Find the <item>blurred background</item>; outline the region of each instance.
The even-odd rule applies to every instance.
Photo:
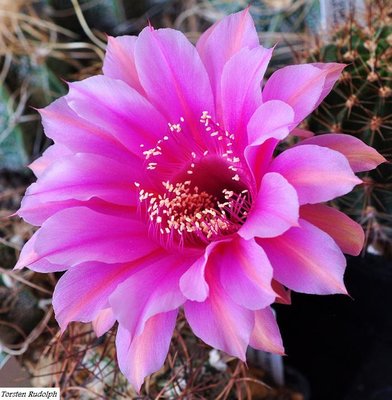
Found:
[[[349,258],[346,282],[351,298],[340,296],[325,297],[293,295],[293,306],[277,305],[276,312],[286,347],[287,357],[273,357],[252,352],[248,366],[211,349],[194,338],[183,318],[179,319],[168,359],[163,369],[149,378],[140,396],[133,392],[117,368],[113,341],[115,329],[99,339],[95,338],[90,325],[75,324],[61,337],[53,317],[50,299],[59,274],[38,274],[31,271],[12,271],[21,248],[36,229],[12,215],[18,208],[25,189],[35,178],[26,166],[39,157],[52,142],[44,136],[36,108],[41,108],[67,92],[66,81],[75,81],[100,73],[108,35],[136,35],[150,21],[155,28],[168,27],[182,30],[194,44],[209,26],[226,15],[249,7],[264,47],[277,46],[267,75],[282,66],[294,63],[339,61],[348,65],[334,89],[320,106],[302,125],[304,138],[310,133],[342,132],[359,138],[375,148],[390,161],[392,149],[392,0],[253,0],[36,0],[0,0],[0,386],[60,386],[64,399],[120,399],[124,398],[157,399],[310,399],[379,400],[392,399],[392,264],[392,169],[389,161],[375,171],[363,175],[364,185],[333,204],[363,225],[366,233],[366,244],[362,256]],[[290,138],[282,147],[289,146],[299,139]]]

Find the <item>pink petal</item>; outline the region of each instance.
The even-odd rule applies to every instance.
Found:
[[[29,264],[29,268],[37,272],[54,272],[66,270],[69,266],[58,264],[54,264],[50,262],[44,258],[40,258],[39,254],[35,250],[35,244],[39,233],[37,230],[33,235],[27,242],[22,249],[22,250],[16,265],[15,265],[14,269],[21,269]]]
[[[71,321],[89,322],[93,321],[100,316],[102,317],[101,311],[109,308],[108,299],[110,294],[115,290],[118,285],[130,276],[134,268],[133,264],[106,264],[98,262],[86,262],[71,268],[61,277],[56,286],[53,297],[53,303],[56,319],[63,332]],[[113,320],[112,314],[109,313],[109,320]]]
[[[254,322],[253,312],[242,307],[232,301],[218,281],[215,276],[206,277],[210,288],[209,297],[203,302],[199,302],[187,301],[184,306],[185,314],[188,321],[195,335],[211,346],[224,351],[229,354],[239,358],[245,362],[246,356],[246,351]]]
[[[231,58],[231,57],[244,48],[252,49],[259,46],[259,39],[253,21],[248,8],[243,11],[227,16],[208,29],[200,38],[197,44],[197,49],[209,75],[214,92],[219,94],[220,90],[220,82],[224,66]]]
[[[316,108],[329,93],[339,78],[341,73],[346,66],[346,64],[336,63],[311,63],[310,65],[314,66],[323,71],[326,72],[326,76],[324,86],[320,98],[316,104]]]
[[[135,59],[134,55],[137,36],[130,36],[129,35],[114,37],[108,36],[108,43],[102,69],[104,74],[105,75],[111,78],[121,80],[123,81],[143,95],[145,94],[143,89],[140,83],[135,64]]]
[[[186,269],[194,262],[194,258],[175,255],[168,255],[156,261],[134,274],[117,288],[110,298],[110,304],[120,324],[126,328],[130,333],[132,337],[137,336],[141,334],[148,319],[160,313],[170,311],[176,309],[183,304],[186,300],[180,289],[179,284],[180,278]]]
[[[118,141],[135,154],[142,156],[140,145],[145,145],[147,149],[155,147],[158,140],[163,138],[167,131],[167,121],[163,117],[148,100],[124,82],[104,76],[93,76],[82,81],[69,84],[69,93],[65,97],[68,104],[74,112],[87,121],[92,121],[106,131],[110,132]]]
[[[253,181],[256,183],[257,189],[260,186],[263,176],[268,172],[269,166],[273,158],[274,152],[278,143],[277,139],[269,139],[262,144],[255,146],[250,145],[246,147],[244,153],[247,164],[251,173],[253,177]]]
[[[31,163],[29,167],[34,173],[38,178],[42,174],[44,170],[48,168],[52,163],[65,156],[72,154],[72,151],[63,145],[59,144],[55,144],[46,149],[42,156],[37,159],[32,163]]]
[[[229,242],[224,242],[215,248],[210,257],[209,262],[218,267],[222,286],[225,290],[227,295],[236,303],[248,309],[254,310],[266,307],[275,301],[276,294],[271,287],[272,273],[273,275],[272,267],[264,251],[253,239],[246,241],[240,238],[237,238]]]
[[[254,146],[262,144],[267,140],[273,138],[277,140],[283,140],[289,133],[294,120],[294,111],[290,105],[279,100],[272,100],[264,103],[257,109],[251,118],[247,126],[248,134],[248,140],[250,145]]]
[[[279,330],[272,308],[268,307],[254,312],[255,319],[255,323],[250,340],[250,346],[256,349],[279,354],[284,355],[284,349],[281,336]]]
[[[289,104],[295,110],[295,124],[301,122],[306,116],[312,112],[332,88],[333,80],[336,76],[338,69],[342,70],[345,66],[333,63],[327,64],[322,68],[309,64],[287,66],[273,73],[267,82],[263,90],[263,101],[274,100],[281,100]]]
[[[179,123],[182,116],[185,120],[185,124],[191,127],[196,138],[200,133],[200,118],[203,111],[208,111],[212,116],[214,112],[213,97],[207,73],[195,48],[181,32],[170,29],[153,30],[151,27],[147,27],[140,33],[135,49],[136,65],[140,80],[152,104],[163,113],[166,119],[165,123]]]
[[[117,332],[116,342],[117,356],[120,369],[137,391],[140,391],[141,386],[146,376],[159,370],[163,365],[169,349],[171,339],[176,322],[177,310],[169,312],[163,313],[156,315],[148,320],[142,333],[138,336],[134,338],[126,328],[120,325]]]
[[[287,289],[282,285],[280,283],[273,279],[271,285],[273,289],[277,295],[276,299],[276,303],[284,304],[289,305],[291,304],[291,291]]]
[[[346,158],[341,154],[333,150],[327,148],[314,145],[308,145],[306,146],[297,146],[289,149],[280,154],[270,165],[270,171],[277,172],[284,176],[297,192],[300,204],[324,202],[345,194],[351,191],[353,187],[363,182],[354,175]]]
[[[272,49],[266,49],[260,46],[253,49],[244,48],[234,55],[224,66],[221,79],[221,98],[217,100],[222,108],[222,116],[224,124],[226,130],[236,135],[236,139],[235,143],[242,141],[244,147],[247,143],[246,136],[246,127],[247,123],[254,112],[261,103],[261,83],[268,64],[272,55]]]
[[[343,276],[346,264],[346,260],[343,254],[331,237],[316,227],[304,220],[300,220],[300,228],[292,228],[281,236],[271,239],[259,239],[258,241],[265,251],[274,269],[274,278],[287,287],[298,292],[316,294],[322,294],[347,293],[343,281]]]
[[[218,243],[214,242],[208,245],[203,255],[194,262],[188,270],[181,276],[180,283],[180,287],[183,294],[187,299],[194,301],[202,302],[208,297],[209,291],[209,287],[205,279],[205,269],[211,253]]]
[[[17,212],[17,214],[30,224],[40,226],[50,217],[56,213],[62,210],[74,207],[79,207],[83,206],[104,214],[115,215],[122,217],[129,217],[129,215],[135,215],[137,211],[136,206],[122,206],[107,202],[95,197],[85,201],[72,199],[67,200],[44,202],[42,196],[39,201],[36,197],[32,196],[33,197],[24,197],[22,200],[21,207]]]
[[[94,154],[79,153],[65,157],[51,164],[40,177],[37,183],[32,184],[27,190],[24,205],[27,208],[36,206],[39,202],[43,203],[65,201],[72,199],[86,201],[96,197],[115,204],[131,206],[137,204],[138,200],[134,181],[140,182],[144,180],[144,171],[140,169],[140,165],[136,164],[133,168],[124,168],[124,164],[102,156]]]
[[[144,223],[138,221],[134,219],[101,214],[84,207],[77,207],[66,210],[60,211],[48,219],[37,233],[33,249],[37,259],[21,257],[19,266],[30,266],[34,267],[34,263],[45,257],[50,263],[70,266],[88,261],[97,261],[109,263],[130,261],[150,253],[158,248],[156,244],[149,239]]]
[[[42,122],[46,136],[52,138],[56,143],[64,145],[74,152],[81,152],[99,154],[104,154],[105,156],[127,164],[133,163],[136,157],[113,136],[111,132],[107,132],[95,124],[94,120],[87,121],[81,118],[70,109],[64,97],[62,97],[52,103],[47,107],[39,110],[42,118]],[[66,125],[67,129],[63,129]]]
[[[256,237],[274,237],[280,235],[293,226],[298,226],[299,206],[297,194],[295,190],[282,175],[275,173],[267,173],[263,178],[256,199],[254,199],[251,210],[244,225],[239,229],[238,234],[247,240]]]
[[[354,256],[359,255],[363,247],[365,236],[364,232],[361,226],[343,213],[331,207],[320,204],[315,204],[313,205],[305,205],[300,208],[300,213],[301,217],[325,232],[333,238],[343,252]]]
[[[111,308],[109,306],[108,308],[102,309],[98,314],[96,318],[92,321],[92,325],[97,337],[99,337],[103,335],[107,332],[112,328],[116,321],[115,317]]]
[[[367,145],[357,138],[353,136],[345,134],[330,134],[324,134],[312,137],[302,141],[298,145],[306,145],[311,144],[329,148],[343,154],[348,160],[354,172],[359,172],[371,170],[375,168],[380,164],[387,160],[373,148]]]

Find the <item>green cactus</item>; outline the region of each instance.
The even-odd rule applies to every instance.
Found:
[[[386,1],[384,3],[368,4],[366,19],[367,23],[363,24],[351,17],[343,26],[335,28],[327,43],[322,43],[306,57],[307,61],[324,62],[338,61],[347,64],[338,83],[330,94],[307,121],[309,129],[316,133],[337,132],[353,135],[376,149],[388,160],[392,152],[392,90],[391,86],[392,74],[392,29],[391,20],[392,4]],[[336,206],[362,224],[367,234],[368,250],[384,254],[392,255],[392,164],[385,163],[375,170],[362,176],[365,183],[349,195],[336,202]]]

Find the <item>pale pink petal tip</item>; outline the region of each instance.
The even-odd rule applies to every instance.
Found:
[[[324,134],[308,138],[298,144],[301,145],[316,145],[326,147],[341,153],[345,156],[354,172],[370,171],[378,166],[378,165],[387,161],[384,157],[373,148],[367,145],[357,138],[346,134],[338,134],[333,133],[329,134]]]
[[[345,253],[356,256],[359,255],[363,247],[365,238],[365,233],[360,225],[341,212],[331,207],[321,204],[316,204],[312,205],[305,205],[301,207],[300,212],[301,217],[319,228],[331,236],[341,249]]]
[[[274,313],[270,307],[260,310],[254,312],[255,323],[250,340],[250,346],[256,349],[278,354],[284,355],[285,354],[282,340],[277,323],[275,318]]]
[[[116,321],[115,317],[111,308],[105,308],[100,311],[97,316],[92,322],[92,325],[95,333],[98,338],[107,332],[112,328]]]
[[[120,369],[130,382],[135,389],[139,392],[146,376],[159,370],[163,365],[169,349],[171,339],[176,322],[177,310],[169,312],[158,314],[148,320],[143,331],[139,336],[133,337],[127,329],[120,324],[117,333],[116,341],[117,357]]]

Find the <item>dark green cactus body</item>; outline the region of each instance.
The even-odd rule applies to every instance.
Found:
[[[337,28],[328,43],[322,44],[307,58],[317,62],[340,62],[348,64],[334,89],[308,120],[309,129],[316,133],[339,132],[355,136],[380,152],[387,160],[391,160],[392,148],[392,32],[391,17],[392,6],[386,3],[368,7],[367,24],[361,24],[352,19],[345,25]],[[384,163],[375,170],[361,176],[365,183],[348,195],[338,201],[336,205],[363,225],[368,235],[368,243],[382,253],[391,253],[392,245],[392,163]]]

